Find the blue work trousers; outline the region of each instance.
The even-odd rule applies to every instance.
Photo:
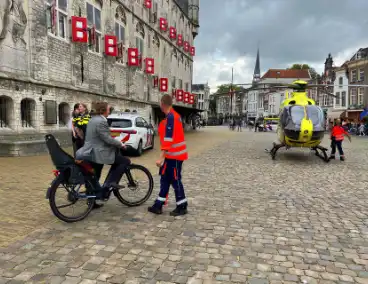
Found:
[[[165,159],[164,164],[160,168],[160,177],[161,175],[160,183],[160,190],[159,195],[154,205],[161,208],[165,202],[167,194],[168,194],[170,186],[172,185],[174,189],[175,193],[176,201],[176,205],[182,207],[187,207],[187,200],[185,196],[184,189],[181,179],[182,178],[181,174],[182,170],[183,161],[169,159]]]

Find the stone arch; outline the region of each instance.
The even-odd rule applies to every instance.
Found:
[[[7,96],[0,96],[0,129],[3,128],[10,128],[11,126],[13,112],[14,108],[14,104],[12,98],[11,98]]]
[[[120,5],[118,5],[116,9],[115,18],[117,20],[125,24],[126,26],[126,14],[124,8]]]
[[[158,47],[160,47],[160,40],[156,32],[155,31],[153,38],[153,44],[154,44]]]
[[[143,24],[140,22],[138,22],[136,26],[136,32],[142,36],[144,38],[145,36],[145,32]]]
[[[36,114],[35,116],[36,109],[36,104],[35,100],[28,98],[24,98],[26,99],[22,99],[20,104],[21,114],[21,121],[22,127],[28,128],[36,126],[35,125]]]
[[[63,102],[58,105],[58,116],[59,126],[67,126],[71,117],[70,112],[71,112],[69,104],[65,102]]]

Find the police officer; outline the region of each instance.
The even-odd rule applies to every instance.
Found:
[[[166,117],[159,125],[158,129],[160,138],[161,148],[161,153],[160,158],[156,161],[156,165],[160,168],[160,190],[159,195],[154,204],[148,208],[148,211],[155,214],[161,214],[170,186],[172,185],[175,191],[176,203],[176,209],[169,214],[172,216],[176,216],[185,215],[187,212],[187,200],[184,192],[184,188],[181,180],[182,176],[181,176],[183,161],[187,160],[188,156],[186,144],[184,136],[184,130],[182,120],[179,114],[172,109],[172,97],[167,94],[162,96],[160,106]]]
[[[73,119],[74,131],[76,135],[75,134],[75,139],[76,151],[81,148],[84,144],[85,136],[87,125],[90,119],[91,118],[86,105],[80,102],[79,106],[78,111],[79,109],[79,115],[74,118]]]

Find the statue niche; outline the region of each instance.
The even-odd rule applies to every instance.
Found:
[[[24,36],[27,25],[27,17],[23,8],[23,0],[0,0],[0,14],[1,18],[0,35],[0,43],[4,42],[11,46],[11,44],[8,39],[12,39],[13,46],[17,46],[18,42],[21,42],[24,49],[26,46],[26,41],[24,40]]]

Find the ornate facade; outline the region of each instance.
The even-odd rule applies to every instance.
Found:
[[[6,0],[0,2],[0,99],[0,155],[18,155],[31,154],[44,151],[43,137],[45,133],[55,133],[62,145],[70,142],[67,126],[73,105],[78,102],[83,102],[88,105],[95,100],[106,100],[116,109],[125,109],[136,110],[155,125],[155,108],[162,94],[156,83],[155,78],[167,78],[169,83],[167,93],[171,93],[174,88],[190,92],[191,88],[194,53],[188,52],[178,40],[170,36],[170,27],[174,27],[177,35],[182,35],[182,41],[194,47],[194,39],[198,32],[198,6],[198,1],[152,0]],[[72,16],[86,18],[88,43],[73,42]],[[136,69],[128,65],[127,50],[132,47],[138,49],[142,65]],[[119,56],[107,56],[105,35],[110,35],[116,38]],[[146,58],[152,58],[154,62],[154,74],[147,74],[144,63]],[[166,20],[167,30],[161,29],[162,19]],[[193,108],[177,102],[184,107]],[[182,2],[188,2],[185,6]]]

